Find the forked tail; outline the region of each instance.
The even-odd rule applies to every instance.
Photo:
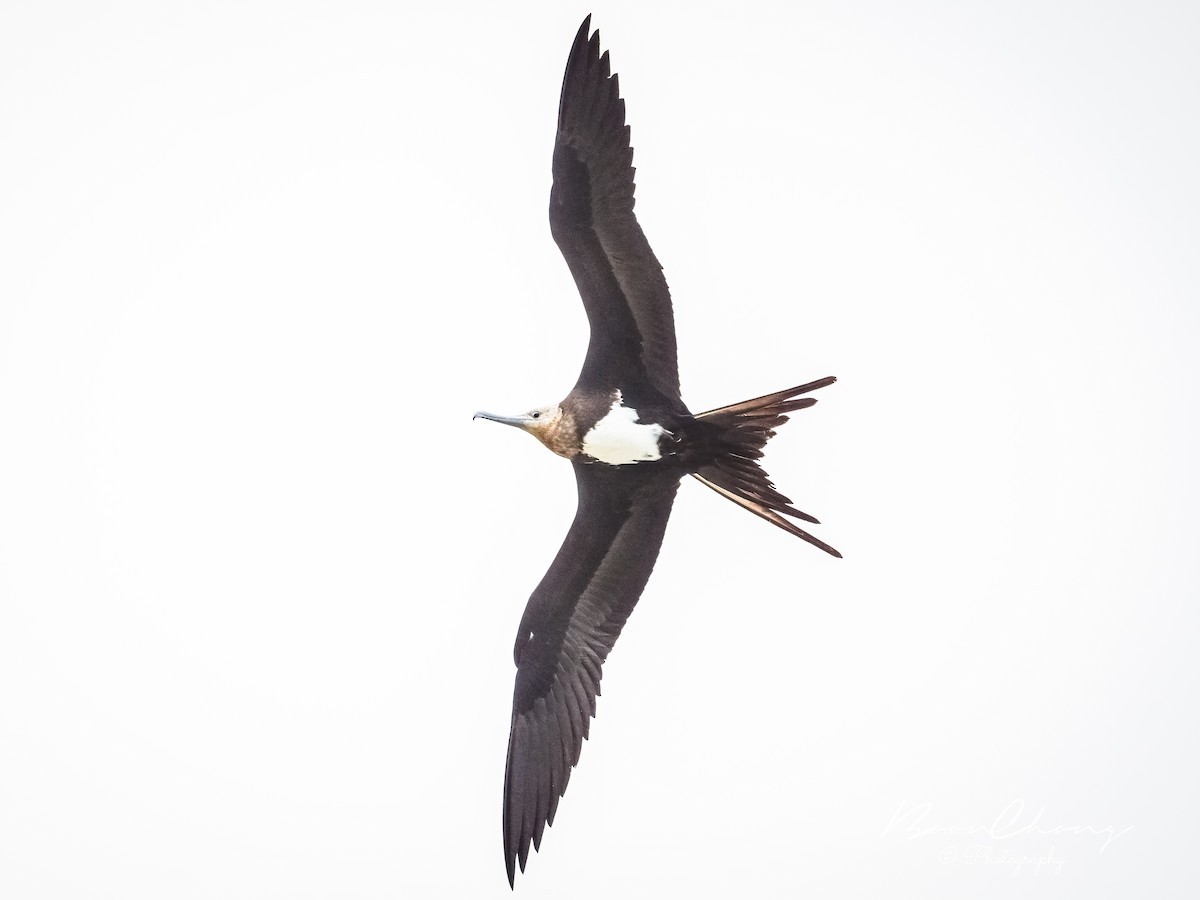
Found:
[[[838,551],[799,527],[783,515],[819,525],[817,519],[795,508],[787,497],[778,492],[765,472],[756,461],[763,456],[763,448],[778,427],[788,420],[787,414],[816,404],[816,398],[800,396],[835,383],[836,377],[828,377],[803,385],[698,414],[694,417],[716,426],[716,460],[691,474],[708,487],[775,525],[836,557],[842,557]]]

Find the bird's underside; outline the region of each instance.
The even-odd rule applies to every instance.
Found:
[[[680,397],[671,298],[660,267],[634,215],[632,153],[616,76],[610,74],[608,54],[599,54],[599,33],[588,35],[590,16],[577,32],[564,76],[554,154],[550,213],[551,231],[576,281],[591,328],[588,350],[575,388],[560,404],[517,416],[478,415],[522,428],[573,463],[578,491],[577,512],[562,546],[524,610],[514,648],[517,671],[505,780],[503,822],[504,853],[510,886],[552,821],[594,717],[603,665],[645,587],[658,554],[681,476],[689,474],[744,508],[836,557],[839,553],[795,523],[817,523],[778,492],[758,463],[765,444],[791,413],[816,403],[809,393],[834,383],[832,377],[693,416]]]

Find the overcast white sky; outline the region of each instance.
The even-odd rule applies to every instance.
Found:
[[[607,667],[598,718],[556,823],[516,889],[523,898],[695,895],[946,898],[1192,896],[1197,832],[1197,337],[1200,332],[1200,13],[1194,3],[742,3],[450,3],[8,4],[0,9],[0,889],[9,898],[505,897],[499,810],[518,617],[574,514],[571,467],[515,431],[470,420],[475,409],[514,412],[562,398],[575,379],[586,339],[582,308],[546,224],[555,106],[570,39],[589,10],[620,73],[638,164],[638,212],[675,294],[685,400],[700,410],[833,373],[841,379],[771,444],[766,467],[846,559],[833,560],[686,482],[654,577]]]

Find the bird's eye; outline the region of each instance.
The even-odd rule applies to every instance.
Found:
[[[541,413],[538,411],[534,411],[530,414],[533,419],[537,419],[540,417]]]

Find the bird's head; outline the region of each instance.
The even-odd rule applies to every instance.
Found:
[[[472,419],[483,419],[517,427],[531,434],[552,451],[561,456],[571,458],[579,453],[579,441],[572,419],[559,404],[532,409],[526,413],[515,416],[505,416],[482,412],[477,412]]]

